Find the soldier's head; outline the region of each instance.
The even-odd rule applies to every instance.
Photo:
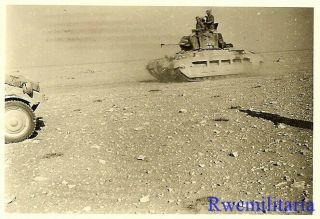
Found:
[[[201,21],[201,19],[198,15],[196,18],[196,21]]]
[[[206,10],[206,14],[209,15],[211,15],[212,11],[210,10]]]

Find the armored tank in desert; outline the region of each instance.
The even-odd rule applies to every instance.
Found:
[[[261,56],[253,52],[242,49],[235,49],[231,43],[226,43],[223,39],[222,34],[217,31],[218,23],[214,23],[214,27],[212,30],[200,31],[195,29],[190,36],[183,36],[178,44],[173,44],[180,46],[181,50],[173,56],[150,61],[146,67],[150,74],[159,80],[163,82],[178,81],[182,82],[187,81],[196,81],[215,78],[221,76],[228,75],[232,75],[244,73],[251,73],[257,71],[260,67],[263,60]],[[162,46],[166,44],[161,44]]]
[[[5,79],[5,143],[13,143],[22,141],[30,137],[34,133],[36,125],[36,118],[34,112],[37,108],[40,102],[44,100],[44,95],[40,94],[40,90],[39,83],[31,81],[22,76],[18,76],[8,75]]]

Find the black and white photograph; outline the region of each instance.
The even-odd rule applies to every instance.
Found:
[[[314,128],[315,37],[315,4],[282,7],[277,5],[251,6],[224,6],[213,2],[207,5],[119,5],[115,2],[109,5],[75,5],[5,4],[3,92],[5,97],[3,116],[3,204],[5,214],[70,214],[140,214],[155,215],[162,214],[261,215],[314,215],[317,210],[314,198],[315,183]]]

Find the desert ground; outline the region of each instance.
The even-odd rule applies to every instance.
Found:
[[[41,104],[36,112],[38,119],[36,132],[32,138],[20,143],[5,145],[5,173],[6,211],[24,213],[208,213],[207,197],[215,196],[225,200],[259,200],[265,196],[278,197],[284,200],[312,200],[313,186],[312,160],[313,150],[312,133],[313,109],[313,88],[312,51],[294,51],[283,53],[266,53],[264,66],[260,73],[192,83],[159,83],[144,70],[147,60],[113,63],[88,64],[69,66],[13,69],[11,73],[18,73],[41,83],[42,92],[46,95],[46,101]]]

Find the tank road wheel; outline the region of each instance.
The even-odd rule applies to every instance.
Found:
[[[20,101],[6,101],[5,104],[5,142],[8,143],[14,143],[22,141],[30,137],[33,133],[35,129],[36,125],[35,116],[33,111],[27,104]]]

